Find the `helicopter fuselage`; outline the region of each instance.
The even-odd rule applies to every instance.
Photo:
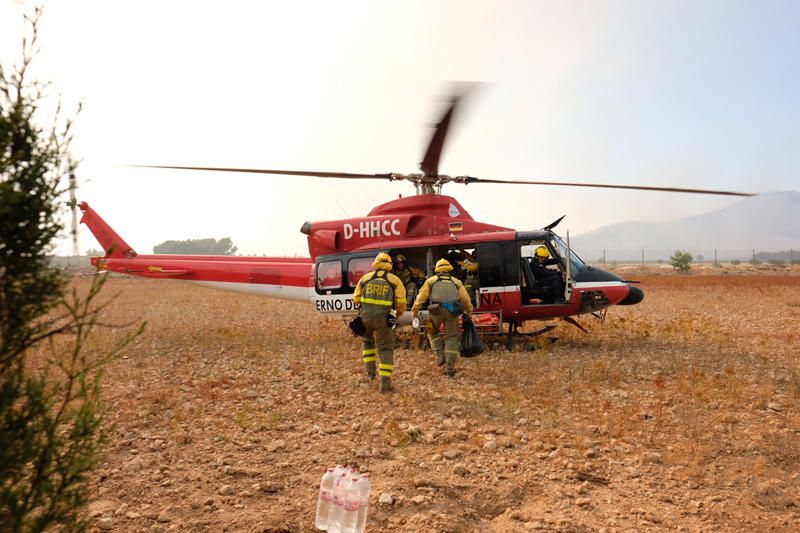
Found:
[[[642,291],[613,274],[585,265],[551,229],[521,232],[512,229],[475,221],[453,197],[440,195],[419,195],[390,201],[375,208],[365,217],[303,224],[301,231],[307,236],[310,258],[181,255],[139,255],[86,203],[81,204],[82,218],[106,251],[105,257],[92,257],[92,264],[103,270],[151,278],[179,280],[213,288],[310,303],[323,315],[345,315],[358,313],[352,298],[355,285],[362,275],[371,269],[372,258],[380,251],[405,255],[409,263],[430,275],[437,260],[450,254],[461,254],[475,263],[470,284],[476,312],[496,314],[501,322],[522,322],[594,313],[613,305],[638,303],[643,297]],[[564,294],[553,294],[534,277],[528,265],[533,259],[533,249],[543,245],[556,260],[566,287]],[[408,312],[400,323],[411,321]]]

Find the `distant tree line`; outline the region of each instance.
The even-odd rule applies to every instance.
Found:
[[[198,239],[176,240],[167,240],[153,247],[154,254],[185,254],[208,255],[233,255],[238,250],[230,238],[226,237],[218,240],[211,238]]]

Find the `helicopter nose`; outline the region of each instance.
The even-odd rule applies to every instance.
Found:
[[[640,303],[644,299],[644,294],[642,290],[635,286],[629,285],[629,293],[623,300],[618,303],[618,305],[632,305]]]

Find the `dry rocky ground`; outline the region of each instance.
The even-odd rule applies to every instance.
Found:
[[[359,345],[340,320],[320,318],[312,306],[212,291],[177,282],[114,278],[106,286],[105,295],[119,294],[106,316],[106,322],[148,321],[144,334],[107,368],[104,392],[113,429],[107,452],[93,477],[91,513],[95,529],[117,531],[312,531],[319,479],[327,466],[346,462],[371,473],[373,488],[367,531],[687,531],[800,531],[800,269],[779,268],[729,276],[744,269],[706,269],[689,276],[670,275],[665,269],[620,269],[628,279],[639,279],[647,296],[641,305],[610,310],[604,323],[589,316],[579,319],[592,332],[588,335],[561,321],[554,332],[559,340],[534,351],[492,351],[458,364],[461,371],[453,381],[442,376],[429,352],[407,348],[396,351],[396,394],[379,396],[376,385],[363,382]],[[102,352],[122,331],[100,331],[92,348]]]

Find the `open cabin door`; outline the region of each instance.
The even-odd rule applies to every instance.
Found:
[[[477,253],[477,259],[480,266],[479,270],[480,288],[477,295],[476,309],[480,311],[498,311],[514,309],[518,309],[521,301],[519,277],[519,254],[515,241],[501,241],[497,242],[478,243],[476,247]]]

